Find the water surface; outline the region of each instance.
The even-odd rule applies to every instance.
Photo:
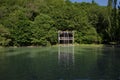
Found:
[[[107,47],[66,47],[61,47],[57,46],[59,47],[54,47],[34,48],[0,48],[0,80],[120,80],[120,50],[119,48]]]

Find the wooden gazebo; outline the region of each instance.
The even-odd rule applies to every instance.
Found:
[[[74,44],[74,31],[58,31],[58,44]]]

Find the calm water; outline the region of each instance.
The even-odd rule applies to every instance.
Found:
[[[120,80],[120,50],[119,48],[105,47],[48,47],[46,48],[0,48],[0,80]]]

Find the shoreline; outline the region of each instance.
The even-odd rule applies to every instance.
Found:
[[[72,46],[76,46],[89,47],[120,47],[119,43],[118,45],[117,45],[103,44],[73,44]],[[18,46],[20,47],[16,46],[11,46],[3,47],[5,46],[0,46],[0,48],[37,48],[48,47],[52,47],[61,46],[63,45],[55,44],[57,45],[45,46]],[[71,46],[71,44],[69,45]]]

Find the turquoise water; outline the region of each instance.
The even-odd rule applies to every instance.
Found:
[[[57,46],[59,47],[54,47],[34,48],[0,48],[0,80],[120,80],[120,48],[104,47],[61,47]]]

